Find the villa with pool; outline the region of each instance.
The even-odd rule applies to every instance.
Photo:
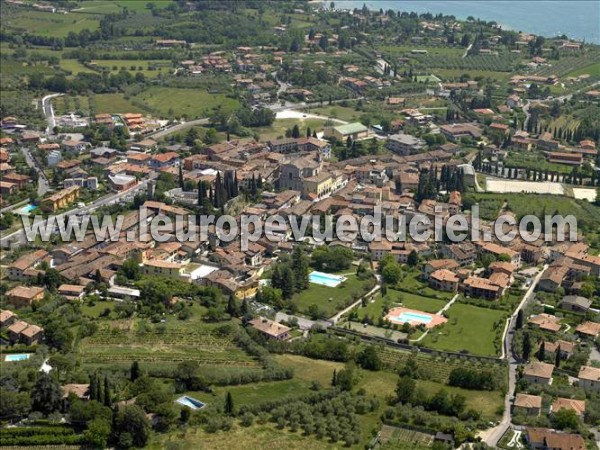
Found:
[[[432,314],[416,310],[414,310],[402,307],[397,307],[391,309],[386,316],[385,319],[394,324],[402,325],[407,323],[413,326],[425,325],[427,329],[446,323],[448,319],[440,315]]]

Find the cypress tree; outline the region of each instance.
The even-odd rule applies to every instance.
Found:
[[[103,400],[104,406],[110,407],[111,405],[111,397],[110,386],[109,381],[107,376],[105,374],[104,383],[104,396]]]
[[[528,361],[530,356],[531,350],[531,344],[530,337],[528,333],[525,333],[523,337],[522,356],[525,361]]]
[[[234,404],[232,396],[230,391],[228,391],[226,395],[225,402],[225,412],[228,416],[232,416],[234,412]]]

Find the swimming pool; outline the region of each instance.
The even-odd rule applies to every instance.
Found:
[[[430,315],[411,312],[405,312],[407,311],[401,313],[397,316],[392,318],[397,321],[403,323],[417,322],[427,324],[433,319]]]
[[[23,214],[28,214],[32,211],[36,209],[36,206],[31,204],[28,204],[20,209],[19,212]]]
[[[31,354],[7,354],[4,361],[9,362],[22,361],[26,360],[30,358]]]
[[[200,409],[204,407],[205,405],[204,403],[198,400],[188,396],[182,396],[175,400],[175,402],[188,407],[194,410]]]
[[[316,271],[314,271],[309,274],[309,281],[312,283],[318,284],[330,287],[335,287],[347,279],[343,276],[329,274]]]

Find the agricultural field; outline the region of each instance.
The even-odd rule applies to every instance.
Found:
[[[424,346],[436,349],[460,352],[465,351],[473,355],[486,356],[498,356],[499,350],[495,344],[496,337],[503,331],[506,312],[464,304],[454,303],[446,313],[449,319],[447,323],[431,330],[427,336],[419,342]]]
[[[82,340],[78,349],[78,359],[85,365],[106,364],[128,366],[134,361],[149,365],[157,364],[162,365],[191,360],[205,365],[235,367],[259,368],[258,362],[239,348],[233,341],[231,333],[218,330],[223,324],[216,325],[205,323],[199,319],[182,322],[170,317],[166,324],[151,324],[141,319],[102,321],[96,334]]]
[[[497,56],[489,55],[469,56],[465,58],[458,56],[424,55],[417,56],[420,66],[430,69],[448,69],[468,71],[469,70],[475,70],[495,72],[510,72],[516,68],[521,58],[511,54],[502,54]]]
[[[279,450],[283,448],[311,450],[332,450],[341,448],[339,443],[332,444],[326,439],[318,440],[314,435],[305,436],[300,432],[293,433],[289,431],[276,429],[273,424],[268,423],[263,425],[257,424],[250,427],[246,427],[236,424],[226,432],[208,433],[199,427],[191,427],[166,434],[158,434],[154,436],[154,440],[148,444],[146,448],[153,450],[169,448],[190,448],[220,450],[228,450],[239,447],[240,443],[243,443],[243,447],[248,450]],[[351,448],[362,448],[360,445]]]
[[[299,292],[292,297],[292,301],[299,311],[306,314],[312,305],[317,305],[321,314],[325,317],[330,317],[359,298],[364,293],[366,288],[372,284],[372,280],[359,280],[356,275],[353,273],[345,276],[348,279],[337,287],[329,287],[317,284],[311,283],[309,289]]]
[[[166,60],[96,60],[92,63],[100,69],[108,70],[112,73],[116,73],[122,70],[126,70],[134,74],[139,72],[143,73],[146,77],[155,78],[160,74],[166,74],[173,73],[174,70],[170,61]]]
[[[570,77],[575,77],[586,74],[595,77],[600,77],[600,62],[596,62],[589,65],[580,68],[568,73],[567,76]]]
[[[488,78],[503,82],[507,81],[511,75],[510,72],[481,70],[466,69],[438,69],[433,70],[434,74],[443,80],[455,80],[460,79],[463,75],[467,75],[469,79]]]
[[[436,46],[430,46],[419,44],[412,45],[406,45],[402,46],[398,45],[382,45],[377,48],[385,55],[389,55],[393,57],[400,56],[410,56],[415,57],[415,55],[411,54],[411,50],[427,50],[428,55],[447,57],[458,57],[464,54],[465,49],[458,47]]]
[[[2,23],[3,27],[12,30],[20,30],[48,37],[65,37],[71,32],[78,33],[83,30],[93,31],[99,28],[100,18],[96,15],[78,13],[74,12],[66,14],[54,14],[50,12],[45,12],[33,10],[29,8],[24,8],[14,7],[8,8],[3,5],[3,14]]]
[[[564,216],[569,215],[574,215],[578,220],[578,228],[594,230],[597,226],[593,225],[599,223],[600,219],[600,208],[592,204],[585,200],[578,200],[568,197],[556,195],[524,194],[508,193],[504,194],[484,193],[472,193],[467,196],[480,204],[480,217],[490,220],[495,218],[503,203],[507,203],[508,209],[514,212],[518,218],[528,214],[533,214],[539,216],[545,212],[549,214],[557,213]]]
[[[405,443],[411,443],[428,447],[433,443],[433,435],[407,429],[403,428],[395,427],[384,425],[380,435],[380,440],[385,444],[389,444],[389,448],[393,448],[393,445],[400,442]]]
[[[554,172],[562,174],[570,174],[572,170],[572,166],[548,162],[542,154],[538,153],[529,153],[509,152],[504,161],[505,166],[510,168],[514,167],[533,170]]]

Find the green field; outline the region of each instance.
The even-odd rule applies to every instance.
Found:
[[[124,94],[117,93],[113,94],[98,94],[93,96],[96,107],[95,114],[107,113],[147,113],[148,111],[143,107],[134,105],[130,100],[124,98]]]
[[[74,75],[80,73],[95,73],[95,71],[87,67],[78,61],[71,59],[61,59],[60,64],[61,69],[70,72]]]
[[[136,96],[137,100],[141,101],[154,111],[165,117],[169,116],[169,111],[171,111],[175,117],[187,116],[189,118],[199,118],[206,117],[212,113],[217,107],[221,107],[223,110],[230,111],[237,109],[240,105],[238,101],[228,97],[223,94],[211,94],[205,91],[197,89],[190,89],[161,87],[153,86]]]
[[[140,72],[144,74],[147,77],[155,78],[160,74],[168,74],[173,72],[172,64],[170,61],[162,60],[95,60],[93,62],[97,67],[110,70],[113,74],[124,69],[133,73],[134,74]]]
[[[422,345],[430,348],[460,352],[467,351],[473,355],[490,356],[497,356],[498,352],[493,344],[498,332],[503,333],[505,312],[463,304],[454,303],[447,312],[449,319],[447,323],[431,330],[427,336],[421,341]]]
[[[468,75],[469,79],[486,78],[494,79],[500,81],[506,81],[511,76],[510,72],[489,71],[485,70],[463,69],[434,69],[433,73],[444,80],[454,80],[458,79],[463,75]]]
[[[251,405],[263,402],[267,399],[296,398],[310,393],[310,382],[306,380],[295,379],[270,382],[261,382],[238,386],[212,387],[212,393],[207,393],[203,391],[189,391],[184,394],[189,395],[200,400],[205,403],[212,404],[222,402],[227,392],[230,392],[234,398],[237,407],[247,405]]]
[[[336,287],[329,287],[317,284],[311,283],[309,289],[299,292],[292,297],[292,301],[300,312],[307,313],[310,305],[317,305],[319,309],[326,317],[330,317],[359,298],[364,292],[364,288],[372,281],[368,280],[359,280],[355,274],[346,275],[347,280]]]
[[[344,120],[350,122],[354,122],[359,120],[361,113],[353,108],[336,105],[314,108],[313,108],[308,111],[309,113]]]
[[[39,35],[51,37],[65,37],[71,32],[78,33],[83,30],[93,31],[98,29],[100,20],[98,16],[79,13],[55,14],[48,12],[37,11],[29,8],[13,8],[10,13],[5,15],[3,9],[3,27],[15,30],[22,30]]]

